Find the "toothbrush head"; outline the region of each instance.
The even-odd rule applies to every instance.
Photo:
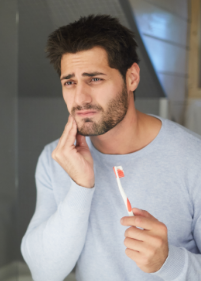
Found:
[[[113,167],[113,168],[116,178],[119,177],[120,178],[124,177],[124,172],[122,166],[117,166]]]

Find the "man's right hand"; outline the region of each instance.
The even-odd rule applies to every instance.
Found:
[[[78,185],[89,188],[93,187],[95,183],[95,179],[93,167],[93,159],[92,157],[84,136],[77,134],[77,126],[74,119],[70,114],[68,121],[66,125],[63,133],[56,148],[52,153],[52,158],[66,171],[73,181],[75,181]],[[76,139],[76,147],[74,144]]]

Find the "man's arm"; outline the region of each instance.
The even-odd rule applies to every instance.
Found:
[[[70,178],[70,186],[66,183],[67,196],[57,205],[55,199],[51,180],[51,176],[50,159],[50,152],[45,149],[41,155],[38,162],[36,172],[37,199],[36,210],[21,244],[21,250],[25,260],[30,268],[34,281],[55,281],[64,279],[70,273],[77,261],[84,245],[88,224],[88,220],[90,212],[91,202],[94,191],[94,182],[93,161],[89,149],[83,136],[77,136],[76,123],[70,118],[56,148],[53,153],[53,157],[67,173]],[[78,142],[74,147],[75,138]]]
[[[37,199],[36,210],[22,241],[21,248],[22,254],[30,269],[34,280],[37,281],[42,281],[46,280],[51,281],[62,280],[71,272],[77,261],[84,245],[88,224],[88,219],[90,211],[92,196],[93,198],[94,188],[91,189],[79,186],[75,182],[71,180],[71,185],[66,196],[58,206],[55,201],[50,179],[48,173],[49,167],[47,167],[47,152],[44,150],[37,165],[36,175]]]
[[[192,253],[183,247],[177,247],[172,245],[168,245],[167,233],[167,229],[165,225],[159,221],[146,211],[135,208],[133,209],[135,216],[133,217],[123,217],[120,224],[127,226],[131,226],[125,232],[125,239],[124,243],[127,248],[125,252],[128,257],[135,261],[139,268],[143,271],[151,274],[151,275],[160,277],[165,281],[201,281],[201,254]],[[194,234],[196,240],[201,248],[201,216],[196,222]]]

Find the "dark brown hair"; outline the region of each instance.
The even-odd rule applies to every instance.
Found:
[[[48,57],[59,75],[61,75],[61,59],[63,54],[68,53],[74,53],[85,50],[88,50],[96,46],[99,46],[105,49],[108,55],[108,63],[111,68],[118,69],[125,80],[127,70],[129,69],[134,62],[139,63],[139,59],[136,50],[137,44],[134,38],[134,33],[127,28],[121,25],[117,19],[107,15],[91,15],[87,17],[82,17],[77,21],[61,27],[53,32],[49,35],[46,50]]]

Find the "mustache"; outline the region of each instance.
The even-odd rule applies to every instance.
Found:
[[[99,111],[103,111],[103,108],[100,106],[89,104],[88,104],[81,106],[73,107],[71,111],[73,113],[75,113],[75,111],[88,110],[90,109]]]

